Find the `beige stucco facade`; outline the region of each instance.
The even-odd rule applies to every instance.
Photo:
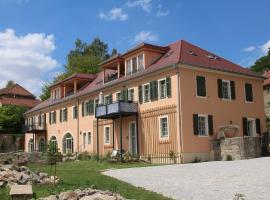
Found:
[[[181,162],[192,162],[196,158],[203,160],[212,160],[212,155],[211,140],[217,137],[220,126],[229,125],[238,125],[237,137],[243,137],[243,130],[242,117],[260,119],[261,130],[264,131],[265,127],[264,101],[262,84],[263,80],[259,78],[197,67],[189,65],[178,64],[166,67],[159,70],[142,76],[105,87],[102,90],[103,95],[112,94],[113,101],[116,101],[116,93],[124,89],[134,88],[134,101],[139,102],[139,91],[138,87],[155,80],[161,80],[170,76],[171,84],[171,93],[170,97],[145,103],[138,103],[138,135],[139,147],[138,151],[139,155],[151,155],[168,154],[172,151],[181,155]],[[71,134],[73,138],[73,152],[80,152],[86,151],[91,152],[97,152],[97,123],[95,115],[82,116],[82,102],[99,98],[100,91],[96,91],[83,96],[26,114],[26,118],[35,117],[37,118],[40,113],[46,113],[46,132],[43,134],[37,134],[36,142],[45,135],[48,142],[51,137],[55,136],[57,140],[59,151],[63,150],[64,138],[67,133]],[[120,149],[120,121],[119,118],[115,120],[113,132],[113,121],[105,119],[99,120],[99,147],[98,152],[103,155],[108,152],[112,151],[114,142],[114,149]],[[213,135],[194,135],[194,127],[193,114],[213,115]],[[231,80],[235,82],[235,100],[225,100],[218,98],[217,79]],[[133,116],[123,117],[122,125],[122,142],[124,150],[130,151],[131,145],[131,139],[129,125],[136,122],[136,115]],[[196,76],[201,76],[205,77],[206,83],[206,97],[197,97],[196,92]],[[165,139],[160,137],[160,117],[167,117],[167,121],[168,135]],[[245,102],[245,83],[250,83],[253,88],[253,102]],[[59,113],[61,108],[67,108],[68,117],[66,122],[59,122]],[[158,54],[150,52],[144,55],[145,59],[145,63],[150,63],[158,58]],[[49,124],[49,112],[56,110],[56,124]],[[29,142],[33,137],[33,133],[26,133],[25,140],[26,151],[29,151]],[[109,137],[109,143],[105,144],[104,139],[105,127],[109,127],[110,132]],[[78,118],[73,120],[73,106],[78,105]],[[84,133],[91,133],[91,142],[84,142]]]

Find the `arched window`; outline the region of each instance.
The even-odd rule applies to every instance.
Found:
[[[30,139],[28,143],[28,152],[33,152],[34,150],[34,143],[33,139]]]
[[[45,152],[46,150],[46,143],[44,138],[42,138],[44,137],[40,138],[38,145],[38,150],[41,152]]]
[[[64,136],[63,141],[63,153],[66,154],[73,153],[73,138],[71,134],[69,133],[68,133]]]
[[[55,136],[52,136],[49,141],[50,143],[50,145],[54,146],[52,148],[56,149],[54,150],[56,151],[58,147],[58,144],[57,140]]]

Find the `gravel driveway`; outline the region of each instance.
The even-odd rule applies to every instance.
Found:
[[[260,158],[247,160],[231,161],[223,161],[173,165],[149,167],[112,170],[103,173],[129,183],[133,185],[145,188],[175,199],[182,200],[232,200],[236,193],[240,193],[245,194],[248,200],[266,200],[270,199],[270,157],[266,158]]]

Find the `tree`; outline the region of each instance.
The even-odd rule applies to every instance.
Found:
[[[267,55],[262,57],[257,60],[253,66],[252,65],[250,69],[253,71],[260,73],[264,73],[265,70],[269,70],[270,68],[270,48]]]
[[[48,99],[50,96],[49,86],[52,84],[64,79],[74,73],[96,73],[100,71],[101,70],[98,64],[105,60],[109,58],[110,56],[108,53],[108,45],[102,41],[98,38],[95,38],[92,42],[88,44],[88,43],[81,41],[83,40],[77,39],[75,42],[75,48],[71,50],[70,51],[67,56],[67,62],[65,66],[64,65],[65,69],[63,73],[55,77],[54,78],[52,82],[46,83],[44,84],[42,89],[42,93],[40,96],[41,99],[44,100]],[[112,54],[118,51],[114,50],[113,50]]]
[[[13,80],[9,80],[9,82],[8,80],[5,87],[7,88],[12,86],[16,84],[15,83]]]
[[[18,133],[22,130],[21,129],[22,124],[24,124],[24,119],[23,115],[26,111],[27,109],[28,108],[19,106],[11,105],[4,105],[0,107],[0,131],[2,130],[3,132],[7,130],[11,131],[13,133]]]

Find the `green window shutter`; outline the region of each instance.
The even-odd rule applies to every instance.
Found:
[[[151,82],[150,83],[150,97],[151,101],[154,101],[155,99],[155,92],[154,85],[154,81],[153,81]]]
[[[89,103],[89,114],[92,115],[94,114],[94,100],[90,100]]]
[[[140,104],[143,103],[143,96],[142,92],[143,93],[141,84],[139,87],[138,85],[139,97],[139,102]]]
[[[62,122],[62,108],[60,111],[60,122]]]
[[[193,127],[194,135],[198,135],[198,115],[197,114],[193,114]]]
[[[85,115],[88,116],[89,114],[90,109],[89,102],[88,100],[86,103],[86,111]]]
[[[158,100],[158,81],[153,81],[153,87],[154,99],[152,100]]]
[[[49,114],[49,124],[51,124],[51,111]]]
[[[252,102],[253,100],[253,96],[252,85],[248,83],[247,84],[246,82],[245,87],[246,101]]]
[[[222,87],[222,80],[220,79],[217,80],[218,90],[218,96],[219,98],[223,98]]]
[[[197,93],[197,96],[205,97],[206,95],[206,88],[205,81],[205,77],[201,76],[196,76]]]
[[[213,116],[212,115],[208,115],[208,125],[209,135],[213,135],[214,130],[213,129]]]
[[[109,97],[109,104],[113,103],[112,102],[112,94],[110,94]]]
[[[247,118],[245,117],[242,118],[243,130],[243,134],[244,136],[248,136],[248,131],[247,122]]]
[[[231,93],[231,97],[234,101],[236,97],[235,94],[235,82],[234,81],[230,81]]]
[[[261,134],[261,131],[260,120],[258,117],[256,120],[256,133]]]
[[[84,102],[82,102],[81,106],[82,104],[82,114],[83,118],[85,116],[84,109],[84,105],[85,107]]]
[[[121,90],[121,100],[123,101],[127,101],[127,92],[129,92],[125,89]]]
[[[167,91],[167,97],[171,97],[171,77],[167,77],[166,80],[166,86],[167,88],[166,87]]]
[[[65,112],[66,119],[65,119],[67,122],[68,118],[68,109],[66,107]]]

